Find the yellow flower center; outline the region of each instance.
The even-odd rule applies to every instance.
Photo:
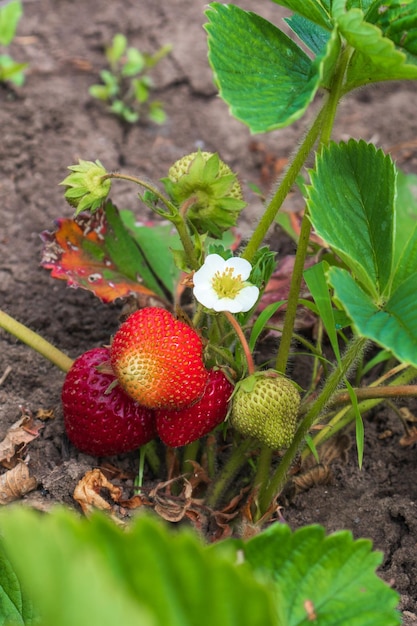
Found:
[[[234,299],[245,286],[240,274],[234,276],[234,268],[228,266],[223,272],[217,271],[213,277],[212,282],[212,286],[219,298],[226,298]]]

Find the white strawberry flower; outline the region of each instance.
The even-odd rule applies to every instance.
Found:
[[[259,289],[247,281],[252,269],[251,264],[243,258],[233,257],[226,260],[217,254],[211,254],[206,257],[204,264],[193,276],[194,289],[193,290],[196,300],[204,306],[217,312],[226,311],[233,313],[246,312],[254,306],[259,296]]]

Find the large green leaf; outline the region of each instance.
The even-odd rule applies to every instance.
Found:
[[[208,33],[209,60],[221,96],[229,106],[233,116],[245,123],[253,133],[261,133],[288,125],[301,117],[312,100],[320,84],[321,75],[310,59],[290,38],[268,21],[253,13],[244,11],[233,4],[210,3],[206,14],[209,20],[205,27]]]
[[[385,31],[381,29],[379,22],[372,23],[366,20],[364,12],[358,8],[345,9],[346,0],[334,0],[332,7],[333,16],[342,35],[354,50],[346,75],[345,92],[371,82],[417,78],[417,57],[410,53],[415,47],[415,39],[406,32],[408,21],[402,22],[396,13],[396,27],[392,30],[385,24]],[[373,8],[368,15],[376,20],[381,14]],[[406,43],[407,47],[403,49],[403,39]],[[402,6],[401,11],[408,10]],[[391,14],[393,21],[395,15]],[[402,43],[401,47],[395,45]],[[384,6],[389,3],[383,2]]]
[[[417,367],[417,308],[415,303],[417,288],[417,273],[412,274],[409,278],[398,286],[384,306],[379,308],[349,273],[342,269],[333,267],[329,271],[329,280],[334,289],[335,298],[341,303],[351,318],[359,334],[372,340],[392,352],[401,361]]]
[[[401,623],[400,616],[395,609],[399,596],[376,576],[375,569],[383,561],[380,553],[371,551],[371,542],[365,539],[353,540],[351,532],[341,531],[326,537],[323,528],[318,526],[305,527],[293,533],[286,525],[277,524],[247,542],[243,549],[246,561],[263,576],[274,579],[280,622],[286,626],[307,626],[313,623],[323,626],[393,626]]]
[[[50,514],[41,516],[35,511],[20,507],[9,510],[0,516],[0,527],[11,561],[42,616],[42,626],[112,626],[119,624],[130,626],[211,626],[215,624],[231,626],[278,626],[273,595],[268,586],[256,579],[248,566],[237,566],[235,550],[223,555],[210,550],[191,532],[174,533],[154,518],[139,516],[128,531],[121,529],[103,515],[97,514],[89,519],[80,519],[75,514],[63,509],[56,509]]]
[[[317,156],[315,169],[311,173],[311,185],[308,189],[308,206],[312,223],[318,235],[324,239],[340,257],[377,302],[389,285],[392,269],[394,229],[395,168],[391,158],[364,141],[351,140],[346,143],[332,143]]]

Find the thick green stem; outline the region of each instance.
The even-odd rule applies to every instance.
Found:
[[[367,339],[355,336],[351,341],[340,363],[330,375],[325,384],[320,394],[311,407],[301,422],[298,428],[291,444],[283,456],[279,465],[268,486],[265,490],[263,499],[260,502],[260,508],[262,513],[266,512],[270,504],[276,496],[281,490],[286,481],[289,470],[298,452],[304,441],[305,437],[324,409],[337,389],[340,383],[354,365],[366,345]]]
[[[195,251],[195,247],[186,225],[185,219],[179,214],[174,217],[170,218],[171,221],[175,226],[179,236],[186,256],[186,260],[189,267],[193,270],[199,269],[200,265]]]
[[[73,360],[39,335],[4,312],[0,310],[0,327],[11,334],[46,358],[64,372],[68,371],[73,363]]]
[[[273,223],[277,214],[288,194],[313,147],[320,133],[323,119],[326,109],[326,104],[319,112],[317,116],[292,160],[273,196],[269,202],[265,211],[258,223],[252,235],[243,252],[242,257],[251,262],[259,248],[262,244],[269,229]]]

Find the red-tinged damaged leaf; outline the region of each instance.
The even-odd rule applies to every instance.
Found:
[[[45,231],[40,235],[44,244],[42,255],[41,264],[45,269],[51,269],[51,277],[66,280],[70,287],[81,288],[91,291],[104,302],[109,302],[135,294],[145,300],[144,305],[153,299],[162,300],[161,296],[141,282],[140,274],[136,273],[138,280],[132,278],[132,262],[130,257],[127,270],[131,276],[127,275],[126,268],[120,269],[121,262],[116,263],[114,257],[118,242],[124,236],[123,245],[119,245],[119,250],[127,251],[126,240],[135,254],[134,242],[126,239],[130,235],[125,231],[116,231],[113,225],[117,219],[116,208],[111,205],[106,209],[100,209],[93,214],[82,213],[73,219],[61,218],[56,221],[56,232]],[[109,223],[109,213],[108,209],[112,209],[112,227]],[[139,269],[141,259],[134,259]],[[138,258],[141,253],[137,250]]]

